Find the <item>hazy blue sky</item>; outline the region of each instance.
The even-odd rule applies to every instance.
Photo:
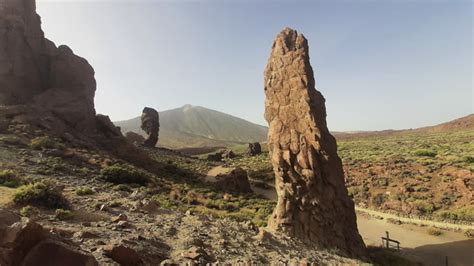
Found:
[[[266,126],[264,115],[263,72],[274,37],[285,26],[293,27],[309,39],[311,60],[318,88],[326,98],[330,130],[367,130],[416,127],[435,124],[472,113],[474,108],[472,36],[473,32],[472,1],[305,1],[169,1],[67,1],[38,0],[38,9],[46,36],[58,44],[67,44],[79,55],[86,58],[95,68],[98,85],[95,102],[97,111],[111,116],[114,121],[138,116],[144,106],[152,106],[160,111],[188,104],[199,105],[232,114]]]

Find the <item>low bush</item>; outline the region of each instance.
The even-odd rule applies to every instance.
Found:
[[[58,142],[52,138],[48,136],[41,136],[43,137],[38,137],[31,139],[29,146],[33,149],[39,150],[44,149],[63,149],[64,147],[64,145]]]
[[[414,155],[422,157],[436,157],[437,153],[435,151],[427,150],[416,150],[414,153]]]
[[[146,185],[150,180],[150,176],[144,172],[128,166],[116,165],[106,167],[101,170],[101,176],[108,182],[116,184],[131,184]]]
[[[58,209],[56,209],[55,212],[55,218],[59,220],[68,220],[72,219],[74,215],[73,214],[70,210]]]
[[[474,238],[474,229],[466,229],[468,230],[464,231],[464,235],[469,238]]]
[[[20,186],[17,190],[13,195],[13,202],[18,205],[29,205],[42,206],[48,208],[68,208],[69,206],[68,202],[64,197],[61,190],[58,189],[54,184],[47,182],[36,182],[36,183]]]
[[[22,185],[25,184],[25,180],[23,178],[19,177],[17,173],[15,171],[11,170],[1,170],[0,173],[0,185],[12,188],[14,188]]]
[[[29,205],[28,206],[22,207],[20,210],[20,215],[24,216],[25,217],[31,217],[33,215],[38,213],[38,210],[35,208]]]
[[[444,220],[463,221],[474,222],[474,208],[469,206],[467,207],[462,208],[455,210],[449,211],[443,210],[445,211],[439,211],[439,212],[435,214],[440,218]]]
[[[94,191],[91,189],[87,187],[84,187],[76,189],[75,193],[77,194],[75,195],[82,196],[94,194]]]
[[[442,235],[442,231],[437,228],[431,227],[433,228],[429,228],[427,231],[427,232],[429,235],[438,236]]]

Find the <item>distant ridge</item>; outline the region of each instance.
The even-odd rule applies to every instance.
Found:
[[[333,134],[337,139],[358,138],[378,136],[385,136],[397,134],[416,133],[437,133],[459,131],[463,131],[474,130],[474,114],[469,114],[469,115],[456,119],[443,123],[437,125],[424,127],[413,129],[392,130],[370,131],[361,131],[352,133],[346,132],[333,132]]]
[[[173,109],[160,112],[160,133],[159,146],[171,148],[200,147],[206,147],[226,146],[251,142],[257,142],[265,141],[267,136],[267,127],[261,126],[231,115],[199,106],[193,106],[188,104],[180,108]],[[145,134],[140,128],[140,116],[129,120],[113,122],[120,127],[123,133],[130,131],[145,135]]]

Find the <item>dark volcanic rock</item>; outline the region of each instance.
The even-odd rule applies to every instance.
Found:
[[[125,138],[131,143],[143,144],[145,142],[145,138],[141,135],[137,133],[129,131],[130,132],[125,133]]]
[[[248,143],[247,154],[251,156],[255,156],[256,155],[261,154],[261,147],[260,143],[256,142],[254,143]]]
[[[155,147],[158,141],[160,123],[159,125],[159,116],[158,112],[154,109],[153,108],[145,107],[143,110],[141,118],[141,128],[149,135],[147,139],[145,140],[144,145],[148,147]]]
[[[276,36],[265,72],[265,117],[269,124],[268,144],[276,180],[278,199],[277,205],[269,221],[269,228],[327,247],[334,247],[353,256],[365,256],[365,247],[357,228],[354,204],[349,197],[344,181],[344,175],[341,161],[337,153],[336,141],[329,132],[326,123],[325,99],[320,92],[316,90],[312,67],[310,66],[308,43],[304,36],[291,29],[287,28]]]

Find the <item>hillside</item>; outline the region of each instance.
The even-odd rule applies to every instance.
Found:
[[[213,146],[225,146],[266,140],[267,128],[227,114],[199,106],[185,105],[183,107],[160,112],[160,135],[159,146],[173,148]],[[140,116],[129,120],[114,122],[117,126],[121,127],[123,133],[130,131],[136,132],[140,134],[145,134],[140,128]]]
[[[470,114],[470,115],[465,116],[451,121],[433,126],[424,127],[416,129],[415,131],[420,132],[440,132],[459,131],[474,130],[474,114]]]
[[[445,133],[461,131],[465,131],[474,130],[474,114],[469,114],[469,115],[440,124],[432,126],[422,127],[414,129],[410,129],[392,130],[392,129],[377,131],[367,131],[345,132],[333,132],[333,135],[338,139],[355,139],[369,137],[379,137],[397,135],[404,135],[412,133]]]

